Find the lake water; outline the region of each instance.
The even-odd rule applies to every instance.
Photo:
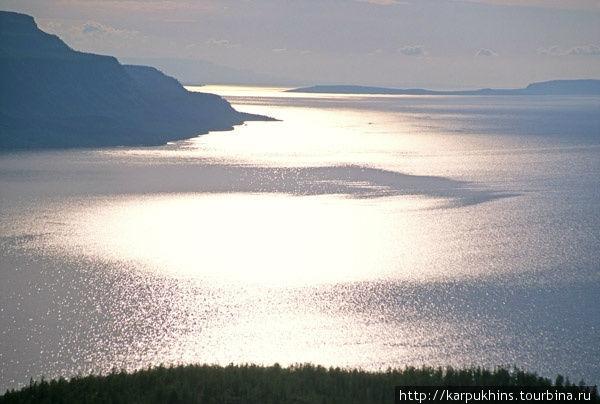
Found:
[[[276,117],[280,122],[249,122],[229,132],[216,132],[161,147],[0,153],[0,389],[24,385],[32,378],[64,376],[176,363],[310,363],[368,369],[422,365],[515,365],[553,377],[558,373],[597,384],[600,378],[600,97],[485,97],[312,95],[285,93],[276,88],[189,87],[223,94],[239,110]]]

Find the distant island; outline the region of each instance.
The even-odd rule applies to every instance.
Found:
[[[468,96],[472,95],[476,96],[491,95],[510,95],[514,96],[527,95],[600,95],[600,80],[590,79],[580,79],[576,80],[557,80],[533,83],[524,88],[514,89],[493,89],[489,88],[472,90],[444,91],[440,91],[416,88],[417,89],[402,89],[378,87],[347,85],[321,85],[287,90],[288,92],[309,93],[357,94],[392,95],[457,95]]]
[[[0,10],[0,149],[62,148],[73,147],[96,147],[130,145],[159,145],[171,141],[188,138],[214,130],[227,130],[248,120],[267,120],[271,118],[237,112],[225,99],[213,94],[188,92],[178,81],[151,67],[120,64],[115,57],[78,52],[72,49],[56,36],[40,31],[32,16]]]

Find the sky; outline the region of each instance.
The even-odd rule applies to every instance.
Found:
[[[121,59],[157,65],[185,82],[220,82],[228,78],[219,74],[234,69],[239,73],[236,80],[260,81],[286,85],[349,84],[446,89],[485,87],[519,87],[535,81],[565,78],[600,78],[600,0],[254,0],[0,0],[0,9],[23,12],[34,16],[42,29],[58,35],[73,48],[84,51],[114,55]]]

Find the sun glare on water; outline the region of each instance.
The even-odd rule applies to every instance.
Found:
[[[388,208],[372,210],[372,202],[325,196],[299,197],[271,194],[211,194],[203,195],[177,194],[175,195],[128,198],[75,211],[72,225],[59,240],[59,246],[69,251],[85,251],[88,255],[132,263],[158,274],[197,279],[216,284],[232,282],[258,285],[287,286],[382,279],[390,276],[403,278],[424,277],[426,273],[412,273],[408,264],[412,252],[419,248],[421,234],[412,230],[418,227],[418,217],[408,215],[403,219],[398,215],[389,217],[395,212],[424,206],[420,198],[408,198],[401,204],[387,202]],[[404,263],[400,265],[390,265],[394,262]]]

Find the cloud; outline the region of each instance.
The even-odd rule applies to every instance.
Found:
[[[563,52],[559,46],[550,46],[552,47],[545,48],[541,48],[537,49],[537,53],[541,55],[555,56],[559,56],[563,54]]]
[[[499,55],[494,51],[490,49],[482,48],[477,51],[476,56],[481,57],[494,57]]]
[[[96,21],[58,20],[36,19],[37,23],[42,30],[59,36],[63,40],[72,48],[80,51],[113,55],[119,56],[124,54],[129,56],[138,54],[138,50],[151,51],[157,46],[174,48],[167,38],[155,37],[149,36],[139,31],[119,28],[103,23]]]
[[[55,0],[60,5],[64,5],[68,7],[88,7],[92,10],[105,9],[113,10],[145,12],[157,12],[161,13],[180,10],[189,11],[195,10],[200,11],[208,11],[213,10],[218,2],[211,0],[194,1],[192,0]]]
[[[600,11],[600,0],[453,0],[457,1],[475,3],[484,3],[501,6],[535,7],[540,8],[548,8],[574,10],[587,10]]]
[[[226,39],[217,39],[211,38],[206,41],[206,44],[210,45],[223,46],[227,46],[231,45],[230,41]]]
[[[84,22],[38,19],[37,22],[41,30],[59,35],[63,39],[74,41],[83,41],[116,40],[123,41],[142,36],[139,31],[118,28],[95,21],[88,21]]]
[[[385,5],[383,6],[402,4],[409,4],[405,1],[395,0],[355,0],[355,1],[373,4],[378,5]]]
[[[90,25],[86,24],[82,29],[82,32],[86,34],[91,33],[97,32],[101,32],[100,28],[94,25]]]
[[[419,45],[407,45],[409,46],[400,47],[399,52],[407,56],[425,56],[426,52],[423,46]]]
[[[108,35],[124,37],[129,37],[134,36],[139,34],[139,32],[131,30],[120,29],[94,21],[86,21],[80,28],[81,33],[91,35],[97,34],[98,35]]]
[[[563,48],[559,46],[553,46],[546,48],[541,48],[537,50],[537,53],[541,55],[552,56],[600,56],[600,46],[592,44],[582,45],[576,46],[569,48]]]
[[[595,45],[591,44],[591,45],[576,46],[568,50],[568,55],[583,56],[600,56],[600,46]]]

